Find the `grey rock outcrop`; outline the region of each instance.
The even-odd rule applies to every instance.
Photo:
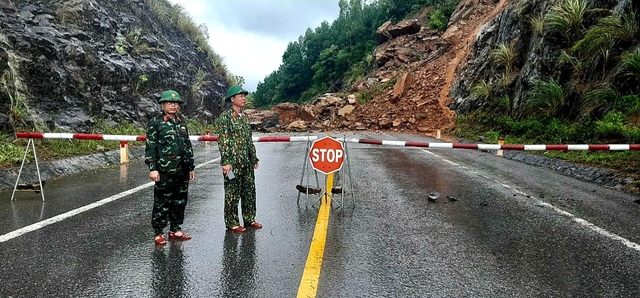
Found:
[[[76,0],[64,1],[15,0],[0,2],[0,106],[16,107],[21,113],[8,113],[12,120],[21,121],[33,127],[81,132],[89,130],[98,118],[112,124],[124,122],[142,124],[161,109],[155,102],[162,90],[171,89],[178,91],[186,101],[182,111],[189,118],[208,120],[218,115],[222,109],[222,99],[228,84],[225,75],[215,69],[206,52],[199,49],[196,43],[174,27],[161,22],[143,0]],[[7,123],[3,120],[1,130],[7,130]]]

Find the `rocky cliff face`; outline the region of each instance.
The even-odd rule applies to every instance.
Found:
[[[549,11],[558,1],[531,0],[527,1],[503,1],[505,5],[503,10],[494,16],[478,30],[477,34],[465,63],[461,64],[457,73],[457,79],[453,82],[449,97],[453,100],[450,107],[458,113],[467,113],[487,103],[481,96],[473,95],[470,91],[473,85],[483,79],[488,81],[492,78],[499,78],[504,71],[504,67],[499,67],[491,57],[491,52],[501,44],[512,47],[515,54],[512,77],[503,83],[504,92],[512,99],[515,109],[527,100],[527,94],[532,88],[536,81],[546,80],[551,77],[563,77],[563,72],[567,72],[567,66],[559,62],[561,51],[572,46],[556,34],[541,34],[536,32],[532,26],[531,20]],[[640,11],[640,2],[627,0],[592,0],[587,2],[589,8],[607,9],[615,13],[636,12]],[[592,25],[594,20],[586,19]],[[465,7],[463,2],[460,7]]]
[[[0,130],[7,130],[9,119],[43,129],[59,129],[77,132],[87,131],[98,119],[105,119],[108,125],[126,122],[143,125],[149,117],[160,111],[160,107],[156,102],[162,90],[171,89],[178,91],[186,102],[181,111],[189,118],[210,119],[221,113],[222,99],[228,84],[225,76],[216,71],[204,52],[193,42],[175,28],[162,23],[143,0],[11,0],[0,2],[0,107]]]

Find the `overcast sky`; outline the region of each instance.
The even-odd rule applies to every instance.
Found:
[[[182,5],[191,16],[196,24],[205,23],[208,28],[210,44],[216,53],[223,57],[224,62],[231,73],[245,78],[244,88],[254,92],[259,81],[263,81],[266,76],[277,69],[282,61],[282,56],[289,42],[296,41],[300,35],[304,35],[307,28],[316,29],[324,19],[331,24],[337,17],[339,13],[338,0],[183,0],[170,0],[171,2]]]

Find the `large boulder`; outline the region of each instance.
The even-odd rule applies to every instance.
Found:
[[[376,37],[378,44],[382,44],[387,41],[398,37],[404,35],[414,34],[420,32],[422,27],[420,23],[417,19],[413,19],[409,20],[405,20],[395,25],[392,24],[390,20],[382,24],[376,31]]]
[[[300,105],[295,103],[286,102],[277,105],[272,108],[272,112],[273,111],[279,114],[279,119],[280,123],[287,124],[292,122],[298,119],[300,113],[300,109],[301,109]]]

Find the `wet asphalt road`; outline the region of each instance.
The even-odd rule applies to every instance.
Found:
[[[425,149],[354,144],[348,143],[351,176],[354,180],[355,206],[345,197],[345,207],[331,209],[317,297],[640,297],[640,247],[638,198],[496,156],[492,153],[460,149]],[[196,170],[196,180],[191,184],[184,229],[195,238],[184,243],[173,242],[164,247],[155,247],[149,222],[153,187],[142,187],[140,191],[0,243],[0,297],[293,297],[297,295],[318,216],[318,208],[303,198],[297,206],[295,185],[300,181],[306,142],[256,143],[261,168],[257,169],[258,220],[265,225],[263,229],[240,234],[225,231],[222,214],[223,186],[219,170],[217,145],[196,144],[197,164],[208,163]],[[45,188],[46,202],[42,203],[39,194],[19,193],[16,201],[10,202],[11,192],[0,192],[0,239],[8,233],[149,183],[146,168],[139,160],[127,166],[119,166],[49,181]],[[421,136],[367,134],[348,137],[392,140],[435,141]],[[434,203],[427,198],[431,194],[439,197]]]

